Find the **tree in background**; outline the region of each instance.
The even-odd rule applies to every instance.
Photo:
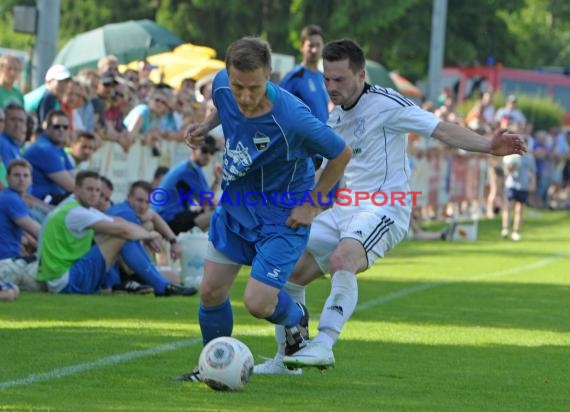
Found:
[[[424,78],[427,73],[431,27],[432,0],[356,0],[349,2],[341,0],[83,0],[61,0],[61,12],[59,47],[76,34],[110,23],[133,19],[152,19],[170,29],[184,40],[215,48],[222,59],[229,42],[245,35],[258,35],[268,40],[276,52],[296,55],[298,51],[298,34],[301,28],[310,23],[319,24],[325,31],[327,39],[352,38],[358,41],[371,59],[375,60],[413,80]],[[486,64],[489,56],[506,66],[533,69],[538,66],[567,65],[570,60],[570,43],[567,36],[570,31],[570,2],[562,0],[481,0],[476,2],[448,1],[445,65]],[[36,5],[36,0],[3,0],[0,4],[0,25],[5,28],[0,33],[0,47],[28,50],[34,40],[33,36],[11,32],[13,5]]]

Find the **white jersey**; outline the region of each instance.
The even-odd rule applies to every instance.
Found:
[[[312,225],[307,250],[313,257],[324,274],[330,271],[330,257],[338,245],[340,239],[351,238],[360,242],[365,250],[369,266],[400,242],[406,235],[409,225],[412,202],[411,196],[406,197],[403,204],[391,202],[390,195],[407,193],[410,189],[408,182],[410,174],[407,153],[407,133],[412,132],[425,137],[431,136],[439,121],[434,115],[420,108],[411,101],[393,90],[375,86],[366,85],[363,93],[353,107],[347,109],[337,106],[330,114],[328,124],[345,139],[352,149],[352,158],[345,169],[344,178],[344,187],[351,190],[352,203],[346,204],[339,194],[339,201],[316,217]],[[389,197],[387,204],[379,205],[385,199],[381,197],[376,198],[376,204],[371,200],[360,200],[357,205],[355,192],[364,192],[372,196],[377,192],[383,192]],[[343,196],[348,197],[348,192],[343,192]]]
[[[436,116],[420,108],[413,102],[393,90],[367,84],[362,95],[353,107],[345,109],[337,105],[329,116],[328,124],[343,137],[352,150],[352,158],[345,170],[345,186],[353,191],[365,191],[371,193],[378,191],[407,191],[410,171],[407,153],[407,134],[411,132],[426,137],[431,135],[439,122]]]

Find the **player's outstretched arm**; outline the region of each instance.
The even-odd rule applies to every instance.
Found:
[[[440,122],[432,134],[433,137],[451,146],[463,149],[469,151],[485,153],[501,156],[512,154],[521,154],[525,153],[527,149],[523,135],[510,133],[504,130],[497,130],[493,135],[487,136],[482,136],[468,129],[453,123],[445,122]]]

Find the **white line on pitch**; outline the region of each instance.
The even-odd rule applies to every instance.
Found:
[[[22,379],[3,382],[0,382],[0,390],[7,389],[18,386],[28,385],[43,381],[60,378],[102,367],[114,365],[125,362],[144,357],[151,356],[185,347],[194,345],[200,342],[201,338],[194,338],[192,339],[186,339],[144,350],[127,352],[122,354],[110,356],[92,362],[84,363],[53,370],[49,372],[30,375]],[[540,260],[534,263],[460,280],[456,280],[441,282],[434,282],[402,289],[379,298],[367,301],[357,306],[355,310],[359,311],[368,309],[377,306],[423,291],[450,284],[480,280],[484,278],[497,277],[518,273],[542,267],[558,260],[570,257],[570,254],[558,254],[551,257]]]
[[[49,372],[30,375],[26,378],[4,382],[0,382],[0,390],[6,389],[17,386],[28,385],[39,382],[63,377],[87,371],[101,367],[109,366],[148,356],[151,356],[189,346],[199,343],[202,340],[199,338],[192,338],[161,345],[150,349],[127,352],[122,354],[102,358],[92,362],[84,363],[53,370]]]
[[[558,260],[570,258],[570,254],[564,253],[560,253],[547,258],[542,259],[533,263],[514,267],[495,272],[474,276],[469,278],[429,283],[404,288],[384,296],[364,302],[358,305],[355,310],[360,311],[384,304],[394,300],[427,290],[447,285],[465,282],[470,282],[488,278],[500,277],[523,272],[539,268],[550,264]]]

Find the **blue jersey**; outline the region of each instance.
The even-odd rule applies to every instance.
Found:
[[[241,112],[230,90],[227,70],[221,70],[214,79],[212,96],[222,126],[225,139],[225,149],[223,159],[222,188],[228,202],[221,201],[221,205],[237,225],[251,230],[266,224],[284,224],[292,208],[300,204],[293,200],[302,198],[315,187],[315,175],[311,157],[316,154],[332,159],[337,157],[345,147],[345,141],[329,127],[316,118],[301,101],[279,87],[269,82],[267,84],[267,95],[274,106],[269,112],[256,117],[246,118]],[[273,208],[263,205],[256,205],[255,198],[261,198],[266,195],[277,201]],[[246,192],[250,202],[237,204],[235,199],[242,198]],[[288,198],[293,201],[282,202]]]
[[[42,199],[49,194],[66,194],[65,190],[49,178],[48,174],[64,171],[73,171],[74,167],[64,149],[51,141],[47,135],[43,134],[24,152],[23,157],[30,162],[33,167],[32,174],[32,194],[37,198]]]
[[[319,71],[314,71],[308,70],[304,65],[297,65],[289,72],[285,76],[280,82],[280,86],[302,100],[310,109],[314,116],[326,124],[329,116],[328,104],[329,100],[324,81],[324,75]]]
[[[127,200],[119,203],[112,206],[104,212],[108,215],[120,217],[132,223],[136,224],[140,224],[141,222],[140,218],[136,214],[134,210],[131,206]]]
[[[0,157],[2,161],[7,168],[10,161],[17,158],[21,157],[19,144],[5,133],[0,133]]]
[[[201,167],[191,160],[180,162],[169,170],[162,180],[161,187],[167,193],[162,200],[164,200],[163,204],[154,204],[153,209],[167,222],[172,221],[176,215],[185,211],[191,206],[201,205],[202,201],[200,200],[210,196],[210,190]]]
[[[0,192],[0,232],[2,239],[0,243],[0,259],[4,259],[9,258],[21,256],[20,248],[22,239],[23,231],[14,221],[20,218],[30,216],[29,211],[21,195],[9,188]]]

